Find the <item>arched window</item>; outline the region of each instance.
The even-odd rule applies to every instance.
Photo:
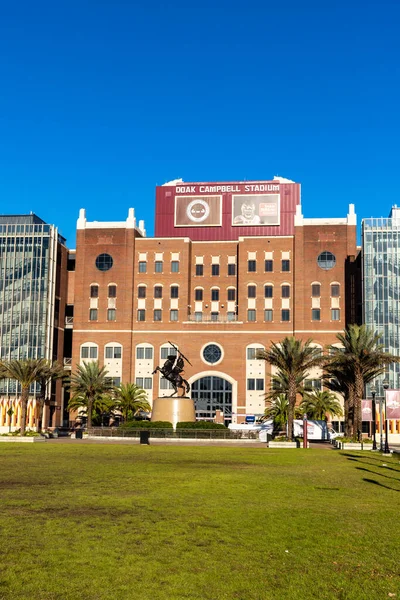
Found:
[[[219,301],[219,288],[211,288],[211,301]]]
[[[108,285],[108,298],[116,298],[117,294],[117,285],[113,283],[112,283]]]
[[[321,295],[321,284],[318,282],[313,282],[311,285],[311,293],[312,297],[320,297]]]
[[[98,360],[98,345],[92,342],[86,342],[80,346],[80,355],[81,361],[85,362],[90,361],[94,361]]]
[[[153,360],[154,353],[154,349],[152,345],[147,343],[141,343],[136,346],[136,360]]]
[[[331,297],[339,297],[340,295],[340,284],[337,282],[332,282],[330,288],[331,286]]]
[[[195,296],[195,301],[203,301],[203,295],[204,291],[203,288],[197,287],[199,288],[195,288],[194,292]]]
[[[120,343],[114,342],[110,342],[105,345],[104,350],[104,358],[107,360],[118,360],[122,359],[122,346]]]

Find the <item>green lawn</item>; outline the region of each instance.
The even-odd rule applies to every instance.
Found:
[[[0,445],[0,599],[115,600],[121,599],[166,600],[182,599],[275,600],[339,599],[344,600],[378,600],[393,597],[400,600],[399,560],[400,554],[400,530],[399,513],[400,470],[399,457],[383,459],[380,455],[320,450],[270,450],[262,448],[188,447],[54,443],[31,445]]]

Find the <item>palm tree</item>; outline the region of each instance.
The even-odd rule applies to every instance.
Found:
[[[270,397],[270,399],[266,401],[266,407],[262,419],[263,421],[273,419],[274,431],[280,431],[285,430],[288,419],[289,402],[286,394],[282,393]],[[300,416],[300,408],[295,409],[295,417]]]
[[[117,402],[117,407],[121,412],[126,422],[130,415],[135,416],[141,411],[149,412],[151,409],[150,405],[147,399],[147,394],[145,390],[133,383],[129,383],[125,384],[122,384],[114,389],[114,395]]]
[[[349,411],[353,413],[353,431],[349,433],[354,435],[362,430],[362,406],[361,402],[364,395],[365,384],[385,372],[385,367],[391,363],[400,362],[400,358],[384,351],[384,346],[379,343],[381,335],[373,332],[364,325],[351,325],[342,333],[336,335],[343,348],[330,347],[331,355],[326,367],[327,373],[335,372],[338,380],[344,379],[347,389],[351,391],[353,408],[349,406]]]
[[[302,385],[308,374],[311,369],[322,364],[325,361],[321,354],[320,348],[312,346],[312,340],[310,339],[303,343],[301,340],[297,340],[293,337],[285,337],[280,344],[271,343],[271,349],[265,350],[260,350],[257,354],[257,358],[265,360],[277,369],[277,377],[287,381],[287,397],[289,405],[288,410],[288,436],[291,441],[293,438],[293,424],[297,393],[299,389],[299,385]]]
[[[351,370],[343,365],[338,369],[333,362],[328,363],[324,365],[323,385],[329,390],[342,396],[344,405],[344,413],[345,435],[352,438],[354,429],[354,390],[355,390],[353,374]]]
[[[26,430],[26,421],[27,407],[29,396],[29,390],[31,385],[39,380],[42,370],[47,362],[43,359],[26,359],[24,360],[17,360],[5,361],[1,363],[0,368],[1,377],[4,378],[14,379],[21,387],[21,408],[20,431],[20,435],[23,436]]]
[[[96,422],[100,421],[102,425],[104,416],[113,414],[116,407],[116,402],[108,393],[95,397],[92,407],[92,421]],[[80,414],[87,417],[88,400],[86,396],[80,395],[76,395],[68,401],[68,409],[74,411],[80,411]]]
[[[76,371],[71,378],[71,388],[72,394],[69,406],[79,397],[84,397],[87,408],[87,427],[92,428],[92,419],[93,405],[96,399],[106,394],[111,394],[113,387],[112,380],[108,377],[108,373],[105,366],[100,367],[98,361],[92,361],[90,362],[85,362],[81,365],[78,365]]]
[[[303,400],[300,406],[304,414],[307,414],[308,419],[326,420],[326,415],[335,416],[343,416],[343,410],[336,396],[330,391],[319,391],[319,390],[311,393],[306,392]]]
[[[46,397],[46,392],[51,381],[61,380],[65,384],[69,379],[62,365],[57,362],[44,361],[37,380],[40,384],[39,404],[38,425],[38,429],[43,427],[43,411],[44,405],[49,403],[49,401]]]

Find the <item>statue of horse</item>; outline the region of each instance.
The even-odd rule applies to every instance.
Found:
[[[158,370],[172,385],[175,391],[168,397],[172,397],[178,393],[178,389],[183,389],[183,395],[188,393],[190,390],[190,386],[189,382],[182,377],[180,373],[183,371],[184,361],[180,354],[177,356],[173,355],[169,355],[167,359],[162,367],[157,366],[153,372],[154,375]]]

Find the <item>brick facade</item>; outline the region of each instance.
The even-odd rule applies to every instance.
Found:
[[[160,389],[160,375],[151,375],[154,368],[162,363],[161,348],[171,342],[181,348],[193,365],[187,365],[184,375],[191,383],[213,374],[228,381],[232,389],[232,419],[240,421],[247,414],[261,414],[264,409],[264,393],[268,386],[268,368],[264,363],[247,357],[247,346],[266,347],[288,335],[312,340],[321,346],[336,342],[335,335],[346,325],[346,302],[357,303],[346,288],[348,266],[357,254],[355,216],[351,211],[347,218],[323,221],[303,218],[298,204],[292,235],[260,236],[247,236],[232,240],[219,239],[194,241],[188,237],[144,237],[143,228],[128,218],[127,223],[86,223],[82,216],[78,222],[74,292],[74,324],[72,364],[82,362],[82,347],[97,345],[97,356],[101,364],[106,364],[112,376],[124,382],[139,380],[147,389],[150,399],[169,393],[165,388]],[[216,344],[222,350],[222,358],[216,364],[206,364],[201,352],[207,344]],[[96,260],[102,253],[112,256],[113,267],[103,272],[96,267]],[[325,252],[334,254],[335,264],[330,269],[321,268],[316,259]],[[116,358],[105,357],[105,346],[123,348],[114,352]],[[109,298],[109,285],[116,286],[116,297]],[[91,288],[98,285],[98,298],[91,298]],[[90,320],[90,309],[97,311],[97,319]]]

